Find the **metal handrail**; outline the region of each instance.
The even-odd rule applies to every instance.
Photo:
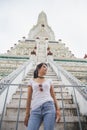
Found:
[[[81,120],[80,120],[80,112],[79,113],[78,102],[77,101],[75,90],[73,86],[74,98],[75,98],[76,110],[77,110],[78,121],[79,120],[79,128],[80,128],[80,130],[82,130]],[[74,82],[74,85],[78,86],[77,82],[75,82],[75,80],[72,79],[72,77],[71,78],[67,71],[64,70],[63,68],[61,68],[60,66],[58,66],[58,72],[57,72],[58,73],[59,71],[62,71],[63,74],[67,74],[65,76],[68,76],[68,80],[72,81],[72,86]],[[65,115],[64,115],[64,104],[63,103],[62,87],[61,87],[62,106],[63,106],[63,119],[64,119],[64,130],[66,130],[66,121],[65,121]],[[53,61],[50,61],[50,64],[52,66],[52,63],[54,66],[57,67]],[[81,84],[78,85],[81,86]],[[64,73],[64,72],[66,72]],[[57,74],[58,75],[58,74]],[[76,84],[75,83],[76,83]]]
[[[49,64],[50,66],[56,74],[59,81],[61,80],[60,72],[58,67],[55,66],[55,64]]]
[[[7,99],[9,90],[9,85],[7,85],[7,90],[4,103],[3,110],[1,116],[0,126],[0,130],[1,130],[2,126],[2,123],[4,115],[6,104]]]
[[[80,112],[78,106],[76,95],[74,87],[73,88],[73,89],[75,101],[77,113],[78,118],[79,122],[79,126],[80,130],[82,130],[82,126],[80,118]]]
[[[27,86],[27,84],[14,84],[9,82],[9,81],[5,83],[1,82],[0,85],[7,86],[8,87],[7,94],[6,94],[6,98],[8,94],[8,91],[9,91],[9,87],[11,85],[11,86],[19,86],[20,87],[21,91],[20,91],[19,107],[18,107],[18,114],[17,113],[16,130],[18,130],[19,115],[20,116],[21,95],[22,96],[22,86]],[[64,97],[63,98],[62,89],[63,87],[72,87],[75,88],[76,87],[76,88],[81,88],[82,87],[84,88],[85,86],[82,85],[82,86],[78,84],[78,85],[77,84],[74,84],[74,85],[57,85],[57,87],[60,87],[61,90],[62,106],[63,107],[63,120],[64,120],[64,130],[66,130],[66,120],[65,120],[64,110],[65,108],[64,108],[64,102],[63,102],[63,99]],[[80,129],[79,130],[82,130],[81,121],[80,121],[80,113],[79,113],[78,104],[77,104],[77,100],[75,100],[76,101],[76,105],[77,105],[77,115],[79,120],[79,127]],[[1,124],[0,125],[2,125],[3,117],[1,118]],[[76,98],[76,97],[75,91],[74,93]],[[4,111],[2,116],[4,116]],[[59,68],[58,68],[59,69]],[[61,78],[61,77],[60,78]],[[6,102],[6,101],[5,101]],[[6,103],[5,103],[6,104]],[[4,107],[5,108],[5,107]],[[1,127],[1,126],[0,127]]]
[[[21,101],[22,93],[22,87],[20,86],[19,85],[20,89],[20,96],[18,109],[17,119],[16,124],[16,130],[18,130],[18,125],[20,112]]]
[[[27,62],[20,68],[19,68],[15,71],[5,78],[7,80],[3,80],[0,82],[0,86],[3,86],[2,91],[1,89],[0,96],[5,89],[6,91],[6,93],[4,102],[1,116],[0,126],[0,130],[1,130],[2,126],[2,123],[4,115],[7,102],[8,95],[9,91],[10,85],[13,85],[11,84],[12,82],[22,71],[24,72],[22,80],[24,78],[26,66],[31,63],[30,62],[29,60],[28,62]],[[17,123],[16,130],[18,126],[19,114],[20,108],[19,108],[18,113],[17,119]],[[20,101],[19,103],[19,107],[20,107]],[[16,85],[17,87],[17,84],[15,84]],[[23,70],[24,70],[25,71],[23,71]],[[4,81],[4,82],[3,83],[3,81]],[[19,86],[20,85],[18,85],[18,86]]]
[[[83,85],[57,85],[57,87],[65,87],[63,88],[68,87],[72,87],[72,86],[76,88],[81,87],[79,88],[84,87],[86,86]],[[27,86],[27,84],[19,84],[7,83],[0,83],[0,85],[5,85],[18,86]]]
[[[63,114],[64,126],[64,130],[68,130],[66,129],[66,125],[65,114],[64,103],[62,90],[62,86],[60,86],[61,93],[62,103],[63,110]]]
[[[25,86],[25,87],[29,85],[27,84],[14,84],[6,83],[4,84],[3,82],[3,85],[6,85],[8,87],[5,99],[4,107],[3,110],[0,123],[0,130],[1,130],[2,126],[2,123],[5,109],[6,102],[8,94],[9,88],[10,85],[14,87],[15,86],[19,86],[20,90],[20,96],[19,103],[17,116],[16,125],[16,129],[14,130],[18,130],[18,126],[20,113],[21,97],[22,97],[22,87]],[[66,128],[66,122],[64,112],[64,108],[65,110],[64,106],[63,97],[62,88],[69,87],[73,87],[73,88],[77,87],[81,87],[82,86],[78,86],[66,85],[57,85],[57,88],[58,86],[61,90],[60,89],[61,93],[62,102],[63,114],[64,126],[64,130],[68,130]],[[78,130],[83,130],[81,128]],[[85,87],[84,85],[83,87]],[[79,118],[80,118],[80,117],[79,116]]]
[[[18,68],[10,74],[1,80],[0,83],[2,85],[0,93],[1,96],[1,94],[7,87],[2,84],[4,84],[9,82],[10,84],[18,75],[19,74],[26,68],[26,66],[32,62],[30,59],[29,61],[28,61],[22,65],[22,66]]]
[[[54,61],[50,60],[49,59],[50,66],[52,64],[56,66],[54,67],[57,67],[60,72],[62,72],[65,77],[67,77],[67,78],[73,85],[82,86],[86,86],[82,88],[83,87],[79,88],[77,86],[78,91],[82,94],[85,99],[87,100],[87,85],[86,85],[79,80],[75,77],[69,72],[64,69],[64,68],[59,65],[56,65]]]

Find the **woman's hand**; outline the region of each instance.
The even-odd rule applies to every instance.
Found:
[[[56,112],[56,122],[58,123],[59,122],[61,118],[60,109],[57,109]]]
[[[27,115],[24,120],[24,124],[27,128],[28,125],[28,122],[29,118]]]

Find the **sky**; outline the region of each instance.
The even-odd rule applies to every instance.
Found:
[[[30,30],[37,22],[38,16],[42,10],[43,11],[45,12],[47,16],[48,24],[52,29],[55,35],[55,40],[58,41],[58,39],[62,39],[62,42],[65,43],[65,46],[70,48],[68,49],[78,58],[83,58],[86,53],[87,55],[87,0],[0,0],[0,54],[5,53],[11,48],[9,47],[14,47],[15,42],[17,44],[18,44],[18,40],[21,40],[23,36],[27,37]]]

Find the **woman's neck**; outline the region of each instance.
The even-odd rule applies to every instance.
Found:
[[[44,77],[43,76],[39,76],[37,77],[43,79]]]
[[[39,78],[43,79],[44,77],[44,75],[40,75],[39,73],[38,78]]]

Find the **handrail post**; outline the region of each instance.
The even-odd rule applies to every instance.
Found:
[[[64,110],[65,112],[64,107],[63,95],[62,86],[60,86],[61,92],[62,103],[63,113],[64,126],[64,130],[66,130],[66,126],[65,115]]]
[[[2,129],[2,123],[3,119],[6,106],[6,103],[8,95],[9,89],[9,85],[7,85],[7,90],[4,103],[3,110],[1,116],[0,126],[0,130]],[[8,82],[9,82],[9,81],[8,80]]]
[[[82,127],[80,117],[80,113],[78,107],[77,103],[78,105],[77,100],[75,90],[74,86],[73,89],[74,95],[76,107],[78,119],[79,121],[79,126],[80,130],[82,130]]]
[[[19,89],[20,87],[20,95],[19,104],[17,117],[16,124],[16,130],[18,130],[18,125],[20,112],[21,101],[22,93],[22,86],[20,84]]]

